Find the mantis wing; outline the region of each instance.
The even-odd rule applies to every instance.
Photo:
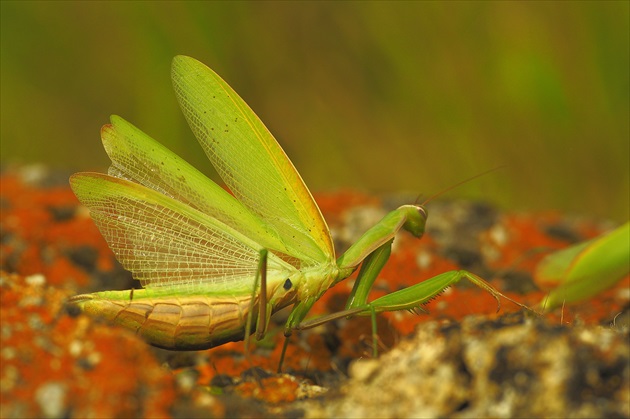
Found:
[[[251,292],[259,258],[260,245],[225,224],[163,194],[131,181],[97,173],[77,173],[70,178],[72,188],[82,204],[88,207],[91,215],[108,243],[125,269],[130,270],[146,289],[173,287],[179,294],[196,290],[211,291],[218,293],[234,294]],[[296,269],[273,254],[268,255],[268,279],[283,281]]]
[[[213,165],[226,184],[242,204],[276,230],[277,234],[288,250],[289,255],[299,258],[308,266],[334,260],[334,251],[329,230],[315,202],[300,176],[278,143],[257,116],[226,82],[205,65],[189,57],[178,56],[173,59],[172,72],[173,84],[181,107],[193,131]]]
[[[286,253],[287,250],[275,234],[274,230],[253,214],[231,195],[184,160],[133,125],[114,114],[110,125],[106,125],[100,130],[104,147],[112,162],[108,172],[111,176],[134,181],[192,207],[230,226],[264,247]]]

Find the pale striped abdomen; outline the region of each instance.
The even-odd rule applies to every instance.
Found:
[[[235,297],[225,296],[186,295],[182,296],[148,296],[145,289],[131,291],[111,291],[73,296],[68,302],[78,307],[85,313],[92,316],[100,316],[133,331],[154,346],[174,350],[198,350],[211,348],[232,341],[244,340],[245,327],[251,299],[251,295]],[[258,304],[255,302],[251,332],[255,330]]]

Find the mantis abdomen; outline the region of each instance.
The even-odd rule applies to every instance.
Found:
[[[206,349],[232,341],[243,341],[246,320],[250,305],[251,295],[237,296],[215,296],[193,295],[154,298],[146,295],[145,290],[135,290],[135,292],[125,291],[112,291],[78,295],[70,299],[69,303],[76,305],[87,314],[100,316],[135,332],[151,344],[158,347],[174,350],[197,350]],[[258,304],[254,304],[253,322],[255,322]]]

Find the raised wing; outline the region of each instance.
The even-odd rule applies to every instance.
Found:
[[[125,269],[130,270],[145,288],[172,287],[181,293],[197,290],[210,291],[218,293],[250,293],[258,264],[260,246],[227,225],[167,196],[131,181],[97,173],[77,173],[70,178],[71,187],[81,202],[90,209],[91,215],[108,243]],[[295,268],[269,253],[268,266],[268,278],[286,278]]]
[[[134,181],[188,205],[226,224],[266,248],[284,253],[288,251],[278,238],[273,228],[265,225],[263,221],[253,214],[231,195],[184,160],[133,125],[114,114],[111,118],[111,124],[102,127],[101,136],[104,147],[112,162],[108,172],[111,176]]]
[[[305,264],[318,264],[334,260],[334,250],[329,230],[315,202],[300,176],[278,143],[257,116],[226,82],[205,65],[189,57],[176,56],[172,65],[172,79],[180,105],[195,135],[220,176],[241,203],[275,229],[279,238],[285,245],[290,255],[302,259]]]

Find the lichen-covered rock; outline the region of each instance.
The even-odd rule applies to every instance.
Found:
[[[308,417],[586,417],[628,417],[630,413],[630,349],[627,332],[596,326],[582,327],[554,325],[536,317],[515,314],[492,320],[482,317],[469,317],[461,323],[431,322],[422,325],[414,336],[402,343],[378,360],[360,360],[351,365],[351,379],[339,390],[336,397],[313,403],[306,408]]]
[[[630,322],[630,278],[622,279],[617,286],[584,303],[545,313],[545,319],[512,315],[495,319],[496,300],[462,280],[426,306],[431,316],[413,316],[401,311],[377,316],[380,348],[394,348],[377,359],[354,362],[347,381],[348,363],[372,351],[372,326],[369,318],[344,319],[292,335],[282,369],[291,375],[275,374],[282,351],[282,331],[287,313],[279,313],[265,340],[251,346],[248,358],[242,342],[228,344],[206,351],[182,353],[153,349],[131,332],[66,310],[64,302],[73,294],[108,289],[138,288],[117,263],[87,212],[79,206],[62,175],[62,184],[39,171],[3,171],[0,181],[2,256],[0,266],[0,417],[277,417],[436,417],[525,416],[554,417],[629,416],[628,353],[628,326]],[[453,269],[467,268],[489,280],[498,289],[519,302],[532,306],[546,297],[532,280],[531,272],[546,250],[552,251],[598,235],[611,226],[595,220],[570,219],[561,214],[500,213],[484,204],[432,201],[426,236],[420,241],[405,233],[397,236],[391,257],[375,284],[372,299]],[[334,234],[339,254],[387,211],[411,200],[389,199],[383,205],[378,198],[350,192],[318,196],[318,202]],[[353,284],[350,279],[327,291],[309,315],[315,316],[343,310]],[[501,314],[519,307],[503,302]]]
[[[73,417],[167,417],[176,396],[172,376],[160,366],[147,345],[132,333],[98,324],[85,317],[73,318],[63,314],[62,308],[69,292],[51,286],[43,275],[21,276],[0,271],[0,316],[2,320],[0,338],[0,361],[2,365],[0,377],[0,417],[34,417],[58,418]]]

